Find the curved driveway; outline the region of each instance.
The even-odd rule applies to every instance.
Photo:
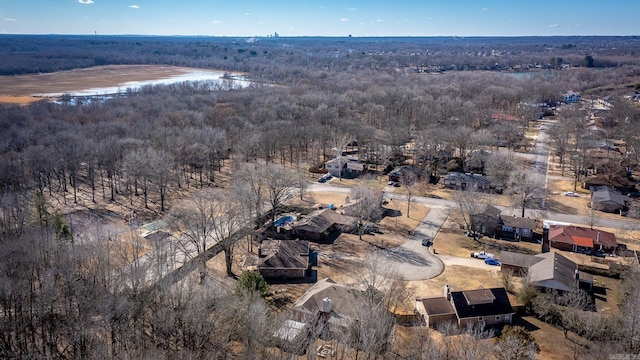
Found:
[[[427,247],[423,246],[421,242],[423,238],[428,237],[433,239],[446,219],[449,213],[448,209],[441,207],[433,207],[429,212],[415,230],[413,234],[401,245],[394,248],[377,251],[373,255],[380,266],[384,276],[404,280],[425,280],[433,278],[441,274],[444,270],[444,263],[435,255],[431,253]]]

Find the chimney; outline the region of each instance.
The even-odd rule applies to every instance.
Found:
[[[576,281],[579,281],[579,270],[576,268],[574,272],[575,272],[575,277]]]
[[[448,284],[444,285],[444,296],[447,300],[451,300],[451,295],[450,288]]]
[[[324,298],[322,301],[322,312],[327,314],[331,313],[331,299],[327,298]]]

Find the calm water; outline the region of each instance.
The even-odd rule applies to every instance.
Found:
[[[115,86],[105,87],[100,87],[61,93],[57,93],[37,94],[37,96],[50,97],[58,97],[63,95],[71,97],[108,97],[132,91],[139,91],[143,86],[163,85],[167,85],[185,82],[207,82],[211,83],[212,88],[221,89],[235,89],[247,87],[253,84],[253,83],[240,76],[235,76],[232,78],[224,78],[224,72],[200,70],[195,70],[187,73],[166,78],[143,81],[134,81],[121,83]]]

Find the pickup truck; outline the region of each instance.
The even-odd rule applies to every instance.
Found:
[[[485,251],[480,251],[482,252],[471,252],[470,255],[472,257],[482,259],[490,258],[494,258],[494,255],[490,253],[486,253]]]

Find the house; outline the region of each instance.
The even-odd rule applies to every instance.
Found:
[[[485,192],[492,193],[502,193],[502,188],[498,186],[493,185],[489,179],[479,174],[464,173],[458,172],[451,172],[444,176],[444,187],[456,190]]]
[[[421,178],[421,171],[413,166],[404,165],[395,168],[387,174],[388,178],[388,181],[400,182],[401,183],[411,184],[417,181]]]
[[[498,225],[500,222],[501,211],[493,206],[487,205],[482,213],[472,215],[472,221],[476,230],[485,235],[493,236],[497,233]]]
[[[563,95],[564,101],[566,103],[575,103],[580,101],[581,100],[581,96],[579,93],[571,91],[569,91]]]
[[[350,157],[340,155],[330,160],[325,163],[325,168],[332,176],[342,178],[340,177],[353,178],[360,176],[365,170],[365,164],[362,163],[357,159]]]
[[[291,224],[291,230],[293,235],[301,239],[307,239],[313,241],[320,242],[327,241],[340,232],[342,228],[354,226],[355,218],[339,214],[333,210],[325,208],[326,209],[317,210]]]
[[[501,271],[512,271],[515,275],[522,276],[527,275],[529,281],[539,288],[563,291],[568,291],[574,289],[576,285],[586,285],[591,288],[593,281],[593,276],[578,270],[578,266],[572,261],[556,252],[552,252],[536,255],[528,255],[505,251],[500,252]]]
[[[532,240],[536,223],[534,219],[511,216],[502,216],[500,210],[488,204],[482,213],[473,215],[473,221],[477,230],[486,235],[501,238],[517,240]]]
[[[591,188],[591,208],[596,210],[614,213],[623,210],[629,206],[632,200],[627,196],[610,187],[604,186],[606,187],[597,187]]]
[[[616,236],[612,233],[600,230],[575,226],[549,225],[548,239],[550,246],[561,250],[577,252],[583,250],[588,251],[593,249],[608,252],[613,252],[617,247]]]
[[[368,310],[362,307],[372,295],[377,298],[383,296],[380,292],[372,288],[363,290],[352,286],[338,284],[329,278],[320,280],[305,292],[290,308],[292,320],[298,322],[313,325],[315,333],[321,337],[336,338],[335,335],[341,336],[352,322],[356,321],[360,318],[369,314]]]
[[[251,270],[256,270],[265,278],[292,279],[305,277],[310,266],[310,262],[309,258],[310,254],[309,241],[303,240],[264,240],[261,244],[259,248],[257,257],[247,257],[245,261],[245,268]]]
[[[440,323],[452,321],[456,321],[460,327],[466,327],[472,325],[486,326],[511,324],[513,316],[515,312],[512,307],[505,289],[499,288],[467,290],[451,292],[449,286],[445,284],[444,291],[444,296],[438,297],[426,297],[416,298],[416,311],[423,316],[428,326],[434,326]]]
[[[599,174],[588,177],[583,180],[581,184],[582,188],[586,189],[590,189],[596,187],[609,186],[615,188],[626,189],[632,186],[626,176],[621,176],[621,174],[616,172],[607,174],[600,170]]]
[[[507,237],[511,238],[515,240],[523,240],[530,241],[533,239],[533,235],[536,224],[535,220],[528,218],[512,216],[501,216],[500,218],[501,224],[499,224],[499,228],[501,233],[501,237]]]

